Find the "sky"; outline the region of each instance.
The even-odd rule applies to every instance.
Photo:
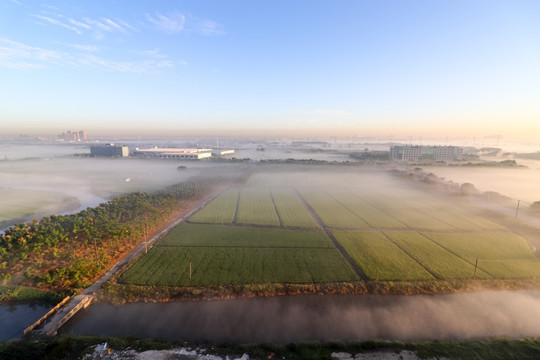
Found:
[[[201,135],[360,136],[502,136],[528,139],[540,136],[540,2],[516,0],[377,0],[299,1],[283,0],[238,1],[88,0],[71,1],[25,0],[0,0],[0,137],[11,134],[54,135],[66,130],[87,130],[89,135],[164,136]]]

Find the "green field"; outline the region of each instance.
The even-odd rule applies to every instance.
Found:
[[[184,224],[175,228],[164,238],[159,241],[155,246],[208,247],[267,247],[300,248],[334,248],[333,244],[323,231],[298,231],[281,229],[263,228],[256,228],[198,224]]]
[[[282,222],[283,226],[289,227],[310,228],[319,228],[318,225],[302,202],[295,191],[291,189],[272,189],[271,193]]]
[[[408,189],[403,184],[372,174],[359,174],[347,169],[344,174],[326,174],[322,176],[311,170],[291,173],[257,173],[252,176],[248,185],[226,190],[190,218],[188,223],[177,227],[155,245],[152,251],[138,261],[120,277],[122,282],[145,285],[213,285],[264,283],[297,283],[350,281],[360,279],[353,269],[356,265],[370,281],[423,281],[479,278],[485,279],[532,278],[540,276],[540,264],[524,239],[460,203],[416,189]],[[340,244],[337,250],[327,232]],[[192,266],[192,278],[189,282],[189,262]],[[351,186],[338,186],[340,182]]]
[[[238,189],[234,188],[226,190],[195,214],[189,218],[190,222],[200,223],[221,224],[230,224],[233,222],[236,210],[238,195]]]
[[[478,266],[492,276],[499,278],[508,278],[540,276],[540,263],[536,258],[524,239],[512,233],[506,232],[496,232],[492,233],[424,233],[425,236],[449,250],[472,263],[478,258]]]
[[[330,192],[331,196],[349,209],[353,213],[372,227],[379,228],[405,228],[406,226],[391,216],[375,207],[359,197],[350,192],[334,190]]]
[[[455,279],[472,278],[474,274],[474,265],[455,255],[450,252],[421,234],[413,231],[385,231],[384,233],[397,245],[405,251],[429,271],[438,279]],[[478,269],[476,276],[480,278],[486,278],[489,276],[484,272]]]
[[[305,200],[317,214],[325,225],[329,227],[344,228],[369,228],[368,224],[362,220],[352,212],[337,201],[324,191],[318,190],[303,190],[299,190],[301,195]]]
[[[184,224],[176,228],[156,245],[149,253],[141,258],[122,274],[119,280],[122,283],[142,285],[168,285],[172,286],[245,284],[254,283],[300,283],[350,281],[359,279],[323,232],[252,228],[196,224]],[[189,263],[192,263],[192,279],[189,279]]]
[[[240,192],[239,202],[238,206],[237,223],[242,224],[257,225],[280,226],[280,221],[276,212],[274,204],[269,189],[257,188],[243,188]]]
[[[374,231],[335,231],[334,235],[347,252],[360,267],[369,279],[376,280],[426,280],[435,278],[416,261],[386,237],[382,232]]]

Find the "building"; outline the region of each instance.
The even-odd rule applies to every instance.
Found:
[[[107,145],[93,146],[90,149],[90,156],[95,157],[125,157],[129,156],[129,150],[127,146],[117,146],[113,144],[105,144]]]
[[[198,160],[206,158],[210,158],[212,155],[212,149],[194,149],[172,148],[159,148],[155,147],[150,149],[142,149],[136,148],[133,154],[135,156],[149,157],[153,157],[165,159],[175,159],[194,160]]]
[[[231,149],[232,150],[228,150],[214,149],[216,150],[212,150],[212,155],[217,156],[229,155],[234,154],[235,151]]]
[[[77,132],[69,130],[58,135],[58,140],[61,141],[86,141],[87,137],[86,130],[82,130]]]
[[[446,161],[451,161],[462,160],[463,152],[463,148],[454,146],[428,146],[410,145],[408,146],[392,146],[390,149],[390,159],[395,160],[401,160],[414,161],[423,160]]]

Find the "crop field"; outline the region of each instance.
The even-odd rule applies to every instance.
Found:
[[[524,239],[512,233],[506,232],[497,232],[495,233],[424,233],[423,235],[463,258],[472,263],[479,259],[478,266],[492,276],[497,278],[506,277],[510,278],[519,277],[523,277],[540,276],[540,263],[536,258]]]
[[[159,241],[155,246],[206,247],[210,247],[214,246],[223,247],[271,247],[294,248],[334,248],[333,244],[323,231],[299,231],[282,229],[264,228],[256,228],[214,225],[200,224],[184,224],[175,228],[164,238]]]
[[[372,227],[389,228],[406,228],[406,226],[391,216],[375,207],[359,197],[350,192],[338,191],[333,191],[329,194],[335,199],[361,219]]]
[[[442,279],[451,279],[472,278],[474,273],[474,264],[468,262],[440,246],[421,234],[413,231],[385,231],[384,233],[397,245],[424,267],[437,278]],[[490,277],[484,272],[479,269],[475,276],[479,278],[485,278]]]
[[[415,260],[386,237],[382,232],[376,231],[335,231],[334,235],[347,252],[361,268],[367,277],[373,280],[426,280],[435,278]]]
[[[190,218],[190,222],[200,223],[221,224],[232,224],[235,216],[238,194],[238,188],[232,188],[226,190]]]
[[[146,255],[141,258],[122,274],[119,281],[126,284],[179,286],[200,285],[216,285],[262,283],[299,283],[355,281],[358,277],[323,232],[309,232],[275,229],[250,229],[242,227],[224,227],[213,225],[186,224],[178,227],[160,242]],[[192,263],[192,278],[189,278],[189,263]]]
[[[121,282],[151,285],[182,285],[235,284],[284,282],[295,283],[353,281],[364,275],[370,280],[385,281],[420,281],[440,279],[508,279],[540,276],[540,263],[524,239],[500,225],[481,216],[463,202],[458,203],[416,188],[409,189],[401,183],[372,173],[355,174],[347,169],[343,177],[350,186],[338,186],[337,174],[327,173],[323,176],[311,170],[292,173],[255,173],[246,186],[228,189],[158,242],[149,254],[143,257],[122,275]],[[192,263],[192,279],[189,281],[189,263]],[[363,272],[356,275],[354,268]]]
[[[368,224],[362,220],[352,212],[337,201],[326,192],[318,190],[299,190],[301,195],[317,214],[325,225],[330,227],[353,228],[369,228]]]
[[[280,222],[269,189],[254,188],[245,188],[241,190],[239,199],[237,219],[237,223],[242,224],[259,225],[280,226]]]
[[[288,227],[313,228],[318,228],[318,225],[300,199],[297,195],[296,192],[291,189],[281,188],[283,189],[272,189],[271,193],[277,210],[280,216],[283,226]]]

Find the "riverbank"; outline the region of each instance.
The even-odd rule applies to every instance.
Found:
[[[219,346],[211,344],[197,344],[166,342],[147,339],[67,336],[28,340],[24,339],[0,343],[0,359],[35,360],[47,358],[80,359],[163,359],[179,356],[192,359],[266,359],[353,359],[452,359],[473,360],[496,359],[513,360],[539,359],[540,355],[540,339],[535,338],[518,340],[504,339],[475,340],[460,342],[435,341],[431,342],[405,342],[375,340],[359,342],[335,342],[292,343],[284,345],[272,344],[256,344]]]
[[[484,279],[418,281],[366,281],[346,283],[296,284],[250,284],[242,285],[187,287],[153,286],[143,286],[119,284],[113,281],[103,284],[96,297],[99,302],[121,305],[126,303],[147,302],[206,301],[261,297],[305,295],[436,295],[493,290],[540,290],[540,279],[531,278],[527,279],[488,280]]]

